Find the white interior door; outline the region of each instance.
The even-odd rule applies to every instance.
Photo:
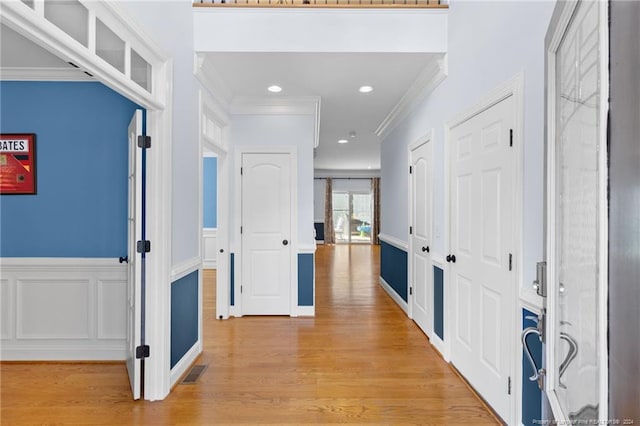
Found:
[[[291,234],[291,211],[292,207],[291,194],[291,155],[286,153],[243,153],[242,158],[242,279],[241,285],[242,311],[243,315],[289,315],[291,311]]]
[[[141,343],[141,313],[142,255],[136,251],[136,242],[142,239],[142,158],[141,151],[137,144],[137,137],[142,134],[142,111],[137,109],[130,122],[128,129],[129,156],[128,187],[128,294],[127,317],[127,355],[126,364],[134,399],[139,399],[141,395],[141,362],[136,357],[136,349]]]
[[[601,52],[603,40],[600,28],[606,27],[605,13],[606,4],[594,1],[584,1],[567,5],[564,15],[566,24],[557,29],[557,45],[553,47],[552,60],[553,67],[548,76],[552,81],[549,98],[553,105],[550,123],[554,130],[548,144],[547,161],[547,220],[548,224],[547,245],[548,278],[547,365],[548,370],[547,393],[556,419],[573,422],[606,420],[606,332],[606,302],[603,297],[607,274],[606,250],[607,246],[606,235],[607,200],[606,183],[606,114],[601,105],[604,96],[601,60],[608,60]]]
[[[512,268],[515,240],[513,227],[514,201],[514,150],[510,145],[510,135],[513,128],[515,103],[512,95],[452,128],[450,135],[450,253],[447,257],[452,294],[451,360],[472,385],[502,418],[508,420],[510,407],[509,380],[513,336],[512,331],[514,305],[513,290],[517,281]]]
[[[411,220],[413,231],[411,237],[411,272],[413,293],[411,300],[411,310],[412,318],[425,333],[430,337],[433,329],[433,292],[431,258],[431,222],[432,208],[431,204],[432,196],[432,162],[431,143],[427,142],[420,145],[410,151],[411,171],[411,208]]]

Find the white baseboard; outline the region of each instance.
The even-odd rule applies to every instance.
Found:
[[[0,281],[0,360],[38,361],[51,360],[122,360],[126,359],[127,311],[127,265],[119,263],[117,258],[1,258],[0,263],[2,274]]]
[[[298,316],[304,316],[311,317],[315,316],[315,306],[298,306],[297,309]]]
[[[171,370],[171,387],[173,387],[194,363],[202,352],[202,343],[199,341],[197,341],[182,358]]]
[[[449,358],[447,353],[446,353],[444,341],[440,339],[435,332],[432,332],[432,336],[430,338],[430,342],[433,347],[439,352],[444,359],[445,361],[449,362]]]
[[[389,295],[401,308],[408,316],[408,305],[395,291],[382,277],[379,277],[379,281],[381,286]]]

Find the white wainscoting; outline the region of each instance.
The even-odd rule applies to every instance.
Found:
[[[0,360],[124,360],[126,356],[127,300],[127,263],[119,264],[118,259],[46,258],[1,258],[0,263],[0,337],[1,341]]]
[[[217,256],[218,252],[217,237],[217,228],[203,228],[203,269],[217,269]]]

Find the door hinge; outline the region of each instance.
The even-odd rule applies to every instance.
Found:
[[[138,137],[138,147],[140,148],[144,148],[146,149],[151,148],[151,138],[150,136],[140,135]]]
[[[136,359],[140,359],[149,358],[150,354],[150,349],[149,345],[142,345],[136,347]]]
[[[411,285],[409,288],[409,294],[412,295],[413,294],[412,290],[413,288]]]
[[[242,295],[243,291],[243,287],[241,284],[240,288],[240,292]]]
[[[512,255],[513,254],[509,253],[509,264],[508,262],[509,271],[512,271]]]
[[[509,141],[509,146],[512,147],[513,145],[513,129],[510,129],[509,133],[510,143]]]
[[[511,395],[511,378],[509,375],[508,380],[508,395]]]
[[[240,174],[243,175],[243,167],[241,167],[240,170]]]
[[[409,234],[412,235],[412,226],[410,226],[409,229]]]
[[[140,253],[147,253],[151,251],[150,248],[150,244],[151,244],[149,240],[139,240],[141,241],[137,241],[136,248],[137,252]]]
[[[243,228],[241,225],[240,230],[241,235],[243,232]]]
[[[412,167],[410,164],[409,169],[409,173],[412,174]]]

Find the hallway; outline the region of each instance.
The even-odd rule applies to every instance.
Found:
[[[429,344],[427,338],[378,285],[379,267],[379,247],[366,245],[318,246],[316,254],[316,318],[260,317],[231,318],[227,321],[215,321],[215,271],[206,271],[204,275],[204,352],[197,363],[209,366],[195,385],[178,384],[164,402],[135,402],[131,400],[124,363],[83,364],[38,364],[2,363],[2,424],[171,424],[227,424],[231,423],[310,424],[345,423],[390,424],[497,424],[496,420]]]

